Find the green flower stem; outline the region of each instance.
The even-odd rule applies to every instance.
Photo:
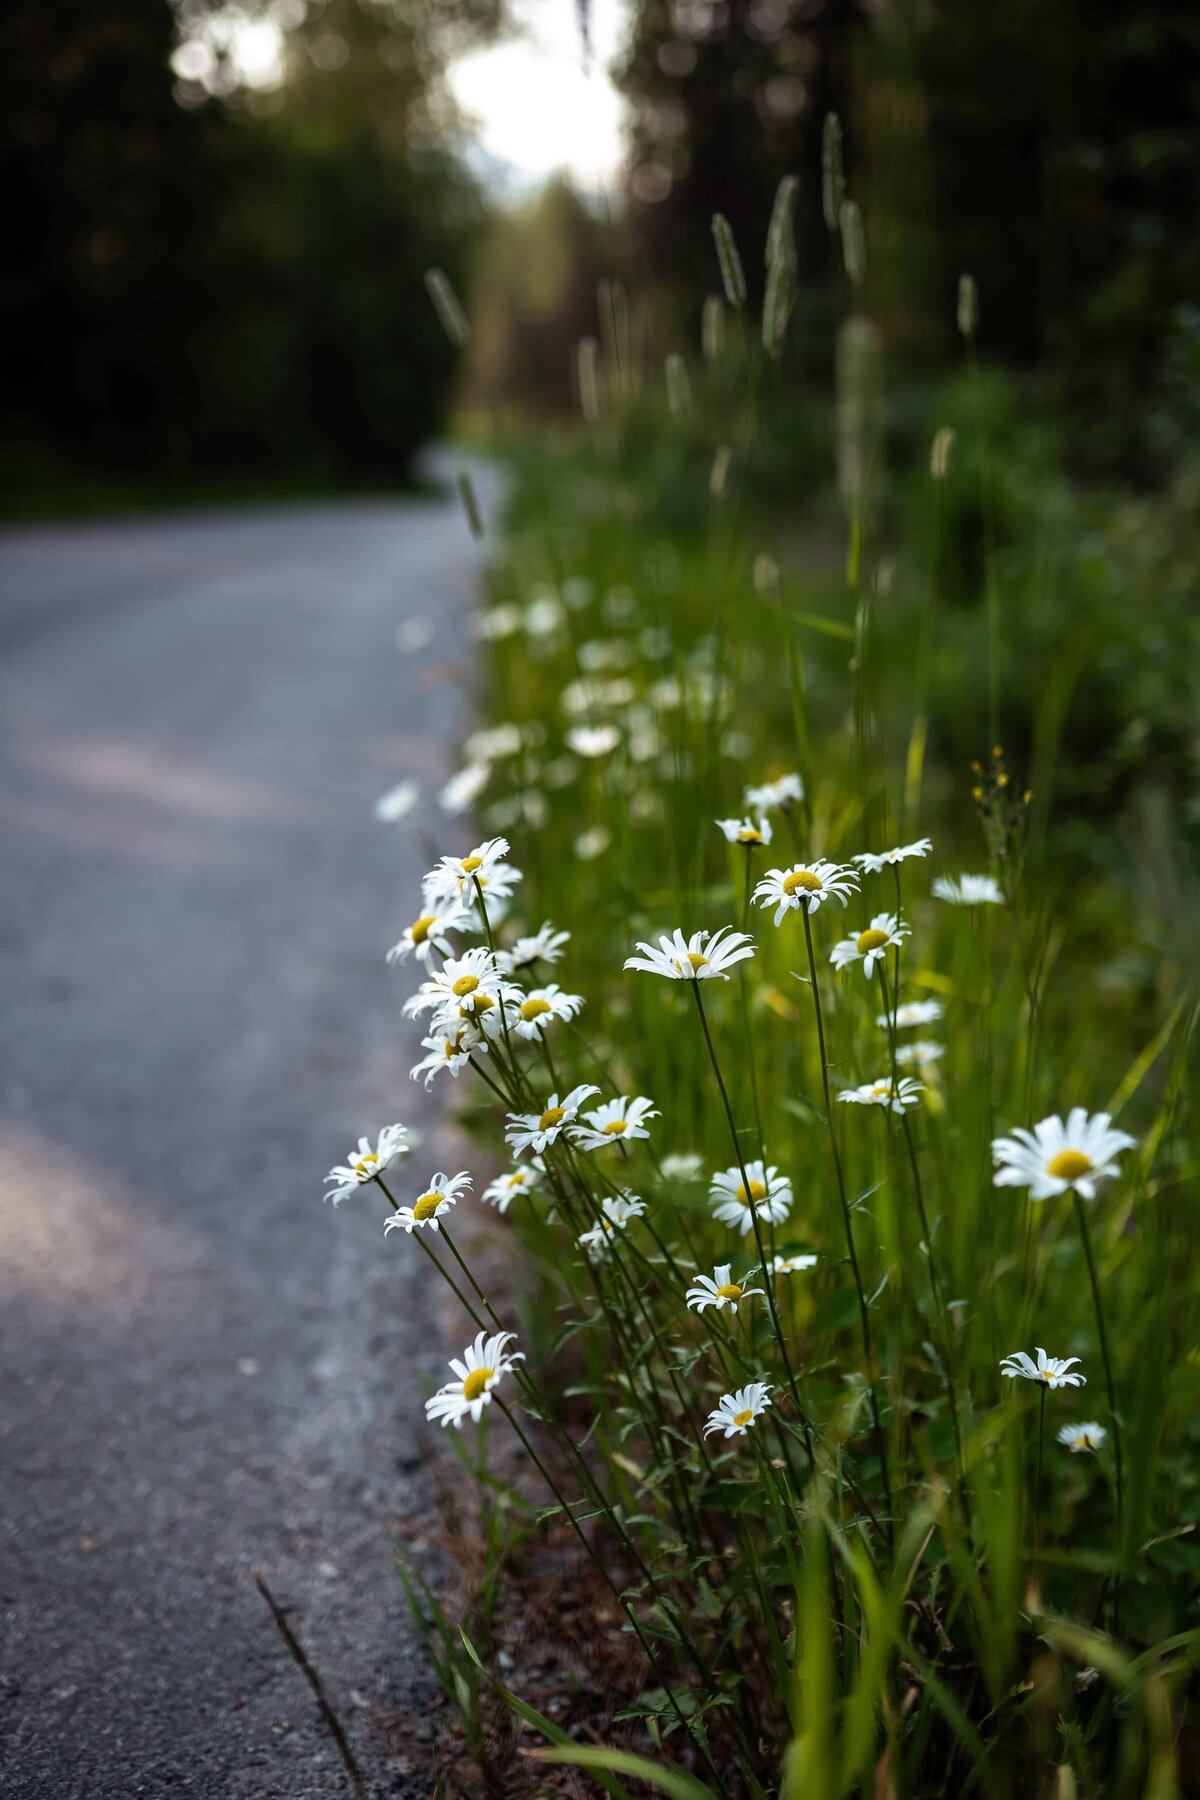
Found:
[[[887,1515],[886,1528],[889,1546],[894,1545],[894,1508],[889,1475],[887,1445],[879,1412],[874,1355],[867,1300],[853,1235],[852,1222],[834,1122],[822,1009],[813,942],[810,913],[807,906],[802,906],[811,989],[814,1004],[827,1128],[841,1203],[847,1249],[857,1293],[861,1330],[872,1414],[878,1443]]]
[[[1089,1274],[1106,1385],[1107,1399],[1113,1434],[1116,1488],[1118,1563],[1123,1550],[1123,1464],[1121,1430],[1117,1409],[1107,1328],[1084,1201],[1077,1190],[1072,1190],[1077,1218]]]
[[[627,1616],[650,1666],[658,1679],[679,1722],[689,1740],[695,1742],[719,1780],[720,1772],[705,1741],[691,1732],[677,1697],[667,1680],[633,1608],[620,1591],[603,1559],[595,1550],[568,1503],[508,1405],[497,1397],[496,1403],[503,1412],[575,1534],[585,1553],[594,1564],[615,1599]],[[714,1673],[692,1650],[688,1651],[703,1681],[710,1690],[714,1684]],[[665,1618],[672,1622],[679,1635],[680,1644],[686,1647],[689,1642],[673,1615],[659,1605]]]
[[[697,978],[691,984],[711,1063],[723,1104],[747,1203],[751,1213],[752,1225],[761,1266],[767,1271],[769,1266],[756,1205],[753,1199],[733,1113],[710,1031]],[[773,1330],[779,1348],[791,1393],[798,1412],[808,1430],[806,1417],[784,1338],[775,1302],[772,1281],[767,1278],[766,1292]]]

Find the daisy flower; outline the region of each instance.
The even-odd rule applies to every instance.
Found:
[[[870,978],[877,961],[884,957],[888,949],[899,945],[910,933],[910,927],[893,914],[884,912],[875,915],[867,928],[855,936],[844,939],[835,944],[830,954],[830,961],[839,970],[862,960],[865,975]]]
[[[1076,1387],[1086,1384],[1086,1377],[1071,1370],[1071,1365],[1079,1361],[1078,1356],[1065,1359],[1049,1358],[1041,1347],[1036,1348],[1036,1362],[1021,1350],[1003,1359],[999,1366],[1003,1375],[1010,1378],[1022,1378],[1041,1383],[1052,1389],[1064,1386]]]
[[[622,1095],[584,1114],[582,1123],[575,1125],[570,1133],[571,1140],[581,1148],[588,1150],[601,1149],[613,1143],[639,1139],[648,1140],[650,1134],[644,1127],[644,1120],[659,1116],[659,1111],[648,1097],[641,1096],[632,1098]]]
[[[801,802],[804,795],[804,785],[799,773],[788,773],[771,782],[755,786],[747,786],[744,790],[744,803],[752,812],[763,813],[780,808],[787,809]]]
[[[410,1078],[415,1080],[423,1075],[427,1089],[437,1073],[445,1069],[455,1078],[476,1051],[487,1053],[487,1043],[481,1032],[468,1022],[460,1021],[455,1029],[447,1031],[436,1030],[430,1035],[422,1039],[422,1046],[430,1053],[410,1069]]]
[[[570,933],[566,931],[556,931],[548,921],[535,933],[517,938],[510,948],[497,950],[495,958],[498,967],[507,975],[517,974],[538,961],[552,964],[561,960],[563,946],[569,941]]]
[[[513,990],[513,997],[515,1010],[512,1023],[516,1034],[526,1039],[540,1040],[554,1020],[570,1020],[578,1014],[584,1003],[583,996],[565,993],[555,983],[531,990],[518,1000]]]
[[[712,1411],[704,1428],[704,1436],[720,1430],[726,1439],[745,1434],[748,1429],[771,1404],[770,1389],[773,1384],[753,1382],[731,1394],[723,1396],[717,1408]]]
[[[689,1182],[698,1180],[702,1176],[704,1168],[704,1160],[698,1153],[674,1153],[663,1158],[660,1171],[662,1178],[667,1181]]]
[[[716,1265],[711,1276],[699,1275],[694,1285],[686,1291],[686,1303],[688,1308],[702,1313],[707,1307],[714,1307],[719,1311],[728,1306],[732,1314],[736,1316],[739,1304],[753,1296],[763,1296],[764,1290],[746,1287],[731,1280],[731,1265]]]
[[[723,926],[714,934],[699,929],[686,940],[678,927],[672,936],[661,935],[656,946],[640,940],[635,947],[644,955],[626,958],[623,966],[676,980],[729,979],[729,967],[755,954],[754,942],[745,934]]]
[[[609,754],[620,743],[621,733],[615,725],[608,723],[594,726],[579,726],[571,728],[566,735],[567,746],[576,754],[585,758],[598,758]]]
[[[895,1017],[895,1025],[897,1029],[906,1029],[934,1023],[943,1016],[943,1009],[940,1001],[930,1000],[905,1003],[898,1008]],[[878,1027],[886,1029],[892,1024],[889,1014],[882,1014],[875,1019]]]
[[[820,1258],[814,1254],[790,1254],[776,1256],[770,1264],[770,1273],[777,1275],[789,1275],[794,1273],[805,1272],[815,1266]]]
[[[496,1178],[482,1191],[481,1200],[496,1207],[501,1214],[506,1212],[514,1199],[520,1195],[531,1193],[541,1179],[541,1171],[535,1166],[519,1168]]]
[[[601,1219],[587,1231],[580,1235],[578,1242],[592,1261],[599,1260],[607,1254],[615,1233],[625,1229],[630,1219],[644,1215],[646,1208],[640,1197],[626,1192],[613,1197],[605,1196],[601,1208]]]
[[[511,1331],[489,1336],[481,1330],[460,1358],[451,1359],[449,1366],[455,1378],[424,1403],[426,1414],[430,1421],[439,1420],[444,1427],[452,1425],[459,1429],[468,1415],[477,1423],[485,1406],[490,1404],[493,1392],[501,1380],[523,1357],[523,1353],[508,1351],[507,1347],[516,1337]]]
[[[928,838],[923,838],[907,845],[898,846],[881,853],[858,853],[851,859],[869,873],[879,873],[884,867],[895,865],[910,858],[927,856],[932,848],[932,841]]]
[[[927,1069],[945,1055],[945,1047],[941,1043],[931,1040],[916,1040],[896,1047],[896,1062],[900,1067],[915,1066],[921,1070]]]
[[[421,985],[417,993],[405,1002],[402,1010],[406,1017],[414,1017],[423,1012],[443,1008],[452,1008],[467,1017],[486,1011],[502,998],[511,997],[516,992],[507,986],[490,950],[485,946],[476,946],[467,950],[461,957],[448,959],[440,970],[434,972]]]
[[[787,1218],[794,1200],[790,1180],[773,1166],[764,1169],[762,1160],[745,1164],[745,1183],[740,1168],[734,1167],[716,1173],[711,1177],[709,1195],[715,1217],[722,1223],[736,1227],[744,1233],[751,1231],[755,1217],[776,1224]]]
[[[908,1108],[919,1104],[919,1096],[924,1091],[923,1084],[911,1077],[904,1077],[899,1080],[894,1091],[891,1076],[885,1076],[874,1081],[843,1091],[837,1095],[838,1102],[883,1106],[897,1114],[903,1114]]]
[[[385,1234],[393,1229],[402,1229],[410,1235],[415,1228],[427,1227],[436,1232],[440,1229],[438,1221],[472,1185],[472,1178],[468,1172],[461,1171],[452,1177],[439,1171],[433,1177],[427,1190],[411,1205],[398,1207],[384,1222]]]
[[[388,950],[386,959],[389,964],[402,963],[413,955],[428,969],[432,969],[432,959],[435,953],[443,958],[452,956],[454,947],[447,935],[450,931],[461,931],[475,928],[472,913],[456,905],[451,905],[434,912],[424,912],[406,928],[398,942]]]
[[[419,784],[414,781],[404,781],[387,791],[376,801],[374,810],[376,819],[386,823],[397,823],[411,814],[418,802],[420,791]]]
[[[350,1152],[346,1164],[333,1167],[326,1178],[331,1185],[323,1198],[335,1205],[354,1193],[358,1187],[371,1181],[383,1173],[398,1156],[409,1153],[408,1130],[404,1125],[394,1124],[383,1129],[374,1148],[366,1135],[359,1138],[357,1152]]]
[[[742,819],[733,818],[719,819],[715,821],[728,843],[743,846],[750,849],[757,846],[768,845],[772,839],[772,830],[765,816],[760,817],[757,824],[748,816]]]
[[[600,1091],[595,1085],[584,1084],[576,1087],[560,1100],[557,1092],[550,1096],[541,1115],[509,1113],[505,1133],[506,1139],[516,1156],[528,1148],[539,1154],[555,1141],[566,1126],[573,1124],[584,1100]]]
[[[774,923],[778,928],[788,910],[798,910],[803,906],[813,915],[826,900],[837,899],[845,908],[849,896],[859,887],[859,878],[853,869],[822,860],[810,864],[798,863],[790,867],[769,870],[757,884],[753,897],[761,907],[776,906]]]
[[[1004,905],[1004,895],[997,882],[989,875],[965,873],[956,878],[940,877],[934,880],[931,890],[933,897],[956,905],[973,906],[989,904]]]
[[[1060,1115],[1052,1115],[1029,1130],[1017,1127],[1011,1136],[994,1139],[991,1152],[997,1165],[993,1185],[1028,1187],[1032,1200],[1041,1201],[1072,1189],[1088,1200],[1094,1199],[1098,1181],[1117,1177],[1120,1171],[1115,1159],[1119,1153],[1136,1147],[1136,1140],[1123,1132],[1111,1129],[1111,1116],[1105,1112],[1089,1116],[1085,1108],[1072,1108],[1064,1125]]]
[[[506,899],[511,896],[513,886],[522,879],[521,872],[501,860],[509,849],[508,841],[501,836],[481,843],[465,857],[442,856],[437,867],[426,876],[423,884],[429,903],[438,904],[454,901],[470,906],[477,902],[476,881],[483,890],[486,898]]]
[[[1107,1430],[1097,1422],[1089,1422],[1062,1426],[1056,1434],[1057,1441],[1075,1453],[1100,1450],[1107,1437]]]
[[[438,794],[438,804],[442,811],[451,816],[458,816],[468,811],[483,792],[491,776],[491,765],[488,761],[476,760],[469,763],[450,777]]]

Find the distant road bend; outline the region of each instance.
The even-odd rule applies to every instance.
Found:
[[[374,822],[371,801],[402,774],[441,778],[462,725],[457,697],[479,560],[451,501],[404,498],[0,532],[0,1039],[0,1789],[8,1800],[116,1800],[174,1794],[279,1800],[346,1793],[344,1771],[251,1578],[261,1568],[324,1676],[378,1795],[427,1797],[430,1679],[415,1647],[391,1561],[395,1535],[418,1536],[425,1494],[413,1425],[422,1372],[437,1373],[426,1293],[372,1216],[322,1208],[320,1177],[359,1134],[401,1117],[437,1134],[436,1114],[408,1077],[395,986],[381,962],[422,871],[411,833]],[[434,633],[418,660],[395,649],[396,625],[419,613]]]

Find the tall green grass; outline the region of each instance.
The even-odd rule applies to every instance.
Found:
[[[607,341],[588,350],[586,443],[525,461],[481,622],[481,724],[517,726],[490,763],[479,828],[506,836],[526,877],[500,941],[547,918],[572,933],[564,961],[541,974],[586,997],[584,1014],[537,1047],[492,1042],[485,1088],[465,1070],[454,1091],[489,1154],[501,1155],[504,1116],[582,1081],[655,1100],[650,1140],[586,1155],[561,1140],[546,1152],[546,1182],[505,1214],[521,1278],[497,1310],[528,1356],[512,1418],[551,1467],[553,1496],[620,1591],[641,1676],[621,1752],[553,1743],[545,1756],[690,1796],[1173,1796],[1198,1791],[1196,1463],[1200,1410],[1190,963],[1172,939],[1178,892],[1121,821],[1057,795],[1103,638],[1082,650],[1068,692],[1054,654],[1031,663],[1013,632],[1012,586],[987,527],[978,602],[946,611],[947,480],[958,456],[975,472],[980,518],[993,520],[1003,477],[985,446],[946,439],[906,477],[906,511],[888,510],[879,345],[868,315],[861,224],[853,215],[836,431],[842,516],[833,557],[828,515],[761,509],[753,493],[791,278],[784,197],[761,335],[726,228],[717,227],[728,302],[706,308],[705,355],[673,361],[665,383],[638,357],[628,301],[609,295]],[[992,1139],[1075,1105],[1109,1113],[1138,1143],[1093,1203],[992,1186]],[[774,923],[749,894],[767,868],[885,848],[927,834],[933,852],[863,876],[861,898]],[[637,941],[677,927],[750,930],[757,949],[728,982],[670,982],[621,967]],[[744,1236],[712,1218],[709,1174],[762,1157],[789,1175],[796,1200],[788,1220]],[[920,1068],[922,1104],[903,1115],[838,1102],[839,1090],[894,1072],[899,1044],[935,1036],[945,1054]],[[727,845],[714,821],[746,812],[742,788],[796,770],[804,800],[773,814],[770,847]],[[913,927],[880,976],[832,969],[828,949],[884,911]],[[1048,1392],[1001,1377],[1001,1358],[1036,1345],[1082,1360],[1086,1389]],[[685,1308],[688,1279],[726,1261],[770,1296],[718,1316]],[[723,1394],[753,1378],[773,1382],[773,1405],[744,1437],[703,1437],[703,1421]],[[618,1186],[647,1206],[595,1262],[576,1243]],[[933,876],[992,873],[1005,904],[962,908],[931,897]],[[939,1024],[895,1034],[879,1016],[916,999],[941,1003]],[[1044,642],[1055,648],[1054,546],[1037,565]],[[1108,1429],[1100,1451],[1070,1454],[1054,1432],[1084,1418]],[[772,1279],[763,1264],[790,1253],[816,1255],[811,1270]]]

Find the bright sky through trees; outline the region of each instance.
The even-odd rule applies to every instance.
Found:
[[[533,183],[562,168],[583,186],[600,186],[614,177],[622,156],[622,102],[606,71],[624,40],[630,0],[590,0],[591,61],[585,72],[576,0],[513,0],[512,10],[521,32],[509,41],[465,56],[450,70],[450,84],[461,105],[475,120],[482,151],[511,167],[517,180]]]

